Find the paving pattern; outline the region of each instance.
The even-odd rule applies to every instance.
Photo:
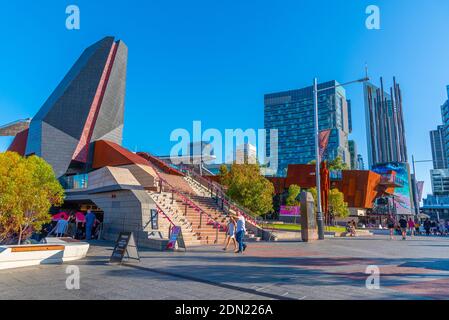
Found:
[[[405,241],[399,240],[391,241],[384,234],[369,238],[343,239],[328,239],[323,242],[307,243],[295,242],[271,243],[263,242],[250,244],[244,255],[236,255],[230,251],[224,253],[219,246],[195,248],[186,252],[169,252],[141,251],[141,263],[131,262],[122,266],[110,265],[108,261],[113,243],[93,242],[88,258],[70,264],[80,267],[80,290],[66,290],[66,265],[41,266],[0,271],[0,299],[168,299],[172,300],[219,299],[227,300],[242,299],[345,299],[449,299],[449,238],[418,237]],[[367,266],[376,266],[380,271],[380,289],[370,289],[366,288]]]

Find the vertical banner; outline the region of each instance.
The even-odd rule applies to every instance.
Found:
[[[320,132],[319,137],[319,147],[320,157],[321,161],[322,161],[328,145],[331,131],[329,128],[329,130],[325,130]]]

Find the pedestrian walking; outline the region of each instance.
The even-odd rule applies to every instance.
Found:
[[[414,236],[415,228],[415,224],[414,220],[410,217],[408,221],[408,229],[410,233],[411,238],[412,237]]]
[[[429,236],[430,235],[431,223],[430,219],[428,217],[424,222],[424,228],[427,236]]]
[[[226,251],[231,241],[232,240],[234,247],[234,251],[238,250],[237,249],[236,234],[236,222],[234,217],[230,215],[229,220],[227,227],[227,232],[225,242],[225,246],[222,250]]]
[[[405,217],[403,216],[402,216],[399,221],[399,225],[401,230],[402,238],[402,240],[406,240],[407,232],[407,227],[408,223]]]
[[[236,218],[236,239],[238,243],[238,250],[235,251],[235,253],[242,253],[246,250],[247,246],[244,242],[244,237],[246,233],[246,225],[244,216],[243,216],[240,212]]]
[[[88,211],[85,218],[86,220],[85,227],[86,225],[86,240],[91,240],[92,236],[92,231],[94,224],[96,220],[96,215],[90,210],[88,210]]]
[[[387,226],[390,232],[390,240],[394,240],[394,233],[396,222],[392,214],[390,214],[387,219]]]

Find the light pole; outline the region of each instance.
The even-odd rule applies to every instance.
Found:
[[[316,167],[316,178],[317,200],[317,216],[318,232],[319,240],[324,240],[324,223],[322,210],[321,199],[321,185],[320,170],[321,158],[320,160],[319,136],[320,132],[319,132],[318,109],[318,92],[345,86],[354,83],[362,83],[370,80],[367,74],[365,78],[364,78],[337,85],[324,88],[318,89],[318,82],[317,78],[314,79],[313,86],[313,92],[315,124],[315,145]]]
[[[413,198],[413,202],[415,209],[415,215],[418,216],[419,214],[419,205],[417,197],[417,189],[416,182],[417,184],[416,176],[415,163],[426,163],[433,162],[433,160],[421,160],[415,161],[414,156],[415,155],[412,155],[413,175],[413,183],[412,188]]]

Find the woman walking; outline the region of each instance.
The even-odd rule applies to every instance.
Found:
[[[395,229],[396,221],[393,216],[394,215],[390,214],[387,219],[387,226],[390,232],[390,239],[392,240],[396,239],[394,237],[394,233]]]
[[[408,227],[410,234],[411,238],[412,237],[414,236],[415,228],[415,224],[414,220],[410,217],[408,221]]]
[[[236,225],[235,220],[233,216],[230,216],[229,221],[227,227],[227,232],[225,242],[225,246],[222,250],[226,251],[228,247],[231,240],[232,240],[234,247],[234,251],[238,250],[237,249],[237,244],[235,235],[236,233]]]

